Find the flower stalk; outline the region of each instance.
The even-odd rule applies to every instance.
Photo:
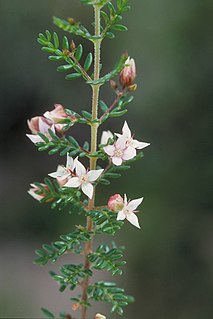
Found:
[[[100,75],[100,65],[101,45],[102,39],[98,39],[100,36],[100,13],[101,7],[98,5],[94,5],[95,34],[97,38],[94,42],[94,80],[98,80]],[[92,113],[91,136],[91,153],[95,153],[97,149],[97,143],[98,123],[96,123],[98,116],[98,109],[99,97],[100,85],[92,85]],[[90,268],[90,262],[88,258],[88,254],[92,252],[93,240],[88,241],[90,242],[85,243],[84,252],[84,269]],[[89,276],[82,282],[82,301],[86,303],[88,298],[87,296],[87,292],[89,284]],[[95,188],[93,194],[93,195],[88,204],[88,210],[92,210],[95,205]],[[90,170],[95,170],[96,166],[97,158],[92,156],[90,159]],[[91,218],[87,216],[87,230],[88,232],[92,231],[93,227],[93,222]],[[81,319],[86,319],[87,307],[82,306],[81,311]]]

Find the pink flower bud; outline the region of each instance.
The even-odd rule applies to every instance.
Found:
[[[107,318],[103,315],[98,313],[98,314],[95,315],[95,319],[105,319]]]
[[[123,87],[128,87],[134,84],[134,81],[136,77],[136,69],[135,62],[133,58],[128,57],[125,63],[125,67],[124,68],[121,72],[119,77],[120,83]]]
[[[36,133],[40,132],[44,133],[44,131],[46,132],[48,128],[51,128],[52,124],[50,120],[47,119],[42,116],[37,116],[27,121],[27,123],[29,128],[33,134],[38,134]]]
[[[117,211],[122,210],[122,209],[124,205],[124,201],[120,194],[116,194],[114,195],[109,198],[108,205],[109,209],[113,211]]]
[[[39,188],[33,184],[30,184],[31,186],[30,190],[28,192],[33,198],[39,201],[40,201],[45,197],[48,195],[44,192],[46,191],[43,192],[45,193],[38,193],[40,194],[36,193],[41,189]],[[45,184],[40,184],[43,186],[44,190],[46,190],[48,191],[49,189],[47,185]],[[48,199],[48,203],[50,201],[52,201],[52,199]]]

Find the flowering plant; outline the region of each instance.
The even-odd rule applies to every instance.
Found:
[[[95,237],[101,234],[114,235],[123,225],[125,219],[135,227],[140,228],[136,209],[142,203],[143,197],[129,201],[126,195],[115,194],[110,197],[107,205],[96,207],[95,202],[95,192],[99,184],[110,185],[110,179],[120,177],[123,171],[129,169],[132,162],[141,158],[143,154],[140,150],[146,147],[150,144],[134,139],[126,120],[120,133],[114,133],[104,130],[99,144],[97,138],[98,130],[105,121],[110,118],[123,116],[127,111],[127,106],[134,98],[130,95],[136,88],[135,80],[136,76],[136,70],[135,61],[126,54],[123,54],[111,72],[105,75],[100,76],[101,43],[107,37],[114,38],[114,31],[126,31],[126,27],[120,23],[123,13],[129,9],[128,0],[117,0],[113,1],[105,0],[81,0],[81,2],[93,7],[95,16],[94,27],[94,34],[90,33],[83,25],[71,18],[66,20],[54,17],[54,24],[63,30],[91,41],[94,46],[94,52],[89,52],[82,64],[83,45],[77,45],[64,36],[62,40],[62,48],[56,31],[52,34],[48,31],[39,34],[38,41],[42,46],[42,51],[49,53],[49,61],[64,62],[56,68],[60,72],[70,72],[65,78],[70,80],[81,78],[92,88],[92,111],[84,110],[79,114],[57,103],[52,111],[47,111],[41,116],[37,116],[28,121],[28,126],[31,132],[28,137],[40,151],[47,151],[51,155],[59,152],[60,156],[66,156],[66,165],[62,160],[54,172],[48,174],[52,179],[45,178],[43,183],[34,182],[29,192],[32,197],[42,203],[51,203],[51,207],[61,209],[67,206],[69,210],[84,214],[86,218],[86,226],[78,225],[72,233],[61,235],[59,239],[49,245],[44,244],[41,249],[36,250],[37,257],[35,261],[36,264],[44,265],[49,262],[54,263],[64,254],[71,253],[82,255],[84,261],[79,264],[67,264],[62,266],[59,274],[51,271],[52,278],[59,283],[61,292],[69,287],[73,292],[78,286],[82,290],[81,294],[71,298],[73,311],[81,310],[81,319],[87,319],[87,308],[91,305],[91,301],[103,301],[112,304],[111,311],[123,315],[123,307],[133,301],[133,297],[126,295],[123,289],[118,287],[114,282],[92,281],[94,269],[99,270],[106,270],[115,275],[122,275],[124,248],[116,246],[114,242],[110,245],[102,244],[97,247],[95,245]],[[67,133],[70,128],[78,124],[88,125],[91,130],[91,143],[85,142],[81,147],[75,138]],[[109,106],[99,98],[100,88],[109,81],[115,96],[113,102]],[[43,313],[50,318],[56,318],[49,310],[42,308]],[[71,318],[70,314],[60,313],[60,318]],[[98,312],[94,318],[99,319],[107,318]],[[119,84],[112,79],[119,75]],[[99,115],[98,111],[99,105],[103,114]],[[90,72],[93,63],[94,69]]]

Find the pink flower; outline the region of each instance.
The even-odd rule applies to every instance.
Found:
[[[30,191],[29,189],[28,192],[32,197],[38,201],[41,201],[46,195],[45,193],[41,194],[37,194],[37,191],[41,190],[33,184],[29,184],[31,185]],[[45,184],[41,184],[44,188],[45,190],[49,190],[48,186]],[[51,199],[47,200],[50,201],[51,201]]]
[[[78,159],[75,159],[75,170],[76,176],[71,178],[64,186],[67,187],[71,187],[76,188],[80,187],[85,195],[89,197],[91,199],[93,195],[94,188],[92,184],[92,183],[98,179],[104,170],[103,169],[86,171],[85,167],[82,164]]]
[[[128,57],[125,63],[125,66],[121,72],[119,78],[120,82],[123,87],[128,87],[134,84],[134,81],[136,77],[136,69],[135,62],[133,58]]]
[[[135,214],[136,210],[137,207],[142,203],[143,199],[143,198],[132,200],[128,202],[126,194],[124,196],[124,204],[123,208],[119,211],[117,216],[117,220],[122,220],[126,219],[133,225],[138,228],[140,228],[137,215]]]
[[[99,314],[96,314],[94,319],[106,319],[106,316],[103,315],[98,313]]]
[[[77,117],[67,114],[64,108],[61,104],[55,104],[55,109],[51,111],[47,111],[44,113],[44,117],[51,121],[54,124],[55,128],[58,132],[61,132],[66,124],[60,124],[60,120],[61,121],[65,119],[70,118],[73,120],[73,125],[76,118]]]
[[[127,147],[132,147],[136,149],[142,149],[150,145],[150,143],[142,142],[139,141],[135,139],[133,139],[131,132],[128,125],[126,121],[125,122],[122,129],[122,135],[117,133],[114,134],[119,137],[124,139]]]
[[[39,116],[32,118],[33,119],[27,121],[29,129],[30,129],[33,134],[26,134],[27,136],[34,144],[39,142],[43,142],[43,139],[38,135],[36,134],[39,132],[43,134],[50,140],[51,140],[51,137],[48,131],[50,128],[54,133],[55,131],[54,126],[51,121],[41,116]]]
[[[123,162],[124,161],[129,160],[135,157],[136,155],[136,151],[135,149],[131,147],[128,147],[127,148],[125,139],[121,137],[112,145],[105,146],[103,149],[110,157],[112,159],[112,163],[117,166],[120,166]]]
[[[124,204],[124,201],[120,194],[116,194],[114,195],[109,198],[108,205],[109,209],[113,211],[119,211],[123,208]]]

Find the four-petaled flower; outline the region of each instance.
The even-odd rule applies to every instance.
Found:
[[[118,211],[117,220],[122,220],[126,219],[133,225],[138,228],[140,228],[137,215],[135,214],[136,210],[137,207],[142,203],[143,199],[143,197],[141,198],[129,201],[127,201],[127,197],[125,193],[124,198],[124,205],[122,209],[123,210]]]
[[[128,147],[132,147],[136,149],[142,149],[150,145],[150,143],[142,142],[139,141],[135,139],[133,139],[131,132],[128,125],[126,121],[125,122],[122,129],[122,135],[117,133],[115,133],[116,136],[125,140],[127,148]]]
[[[44,113],[44,117],[51,121],[53,123],[56,130],[56,131],[60,133],[64,131],[64,126],[65,128],[66,124],[60,124],[61,121],[66,119],[69,118],[71,119],[73,123],[72,126],[76,120],[76,118],[73,114],[72,116],[66,113],[66,112],[64,108],[61,104],[56,104],[54,105],[55,109],[51,111],[47,111]]]
[[[67,183],[63,186],[67,187],[71,187],[76,188],[80,187],[85,195],[89,197],[91,199],[93,195],[94,188],[92,184],[94,182],[98,179],[104,170],[103,169],[93,170],[87,171],[81,162],[76,159],[75,162],[75,174],[76,176],[69,179]]]
[[[104,149],[105,153],[109,155],[114,165],[119,166],[123,163],[123,161],[129,160],[135,157],[136,155],[136,151],[135,149],[131,147],[128,147],[127,148],[125,139],[121,138],[117,138],[119,139],[112,145],[105,146],[103,149]]]
[[[62,165],[60,165],[57,167],[57,171],[49,174],[48,175],[52,177],[57,179],[58,183],[61,187],[65,185],[72,176],[74,174],[75,164],[77,159],[73,160],[73,158],[69,156],[68,152],[67,155],[66,167]]]

